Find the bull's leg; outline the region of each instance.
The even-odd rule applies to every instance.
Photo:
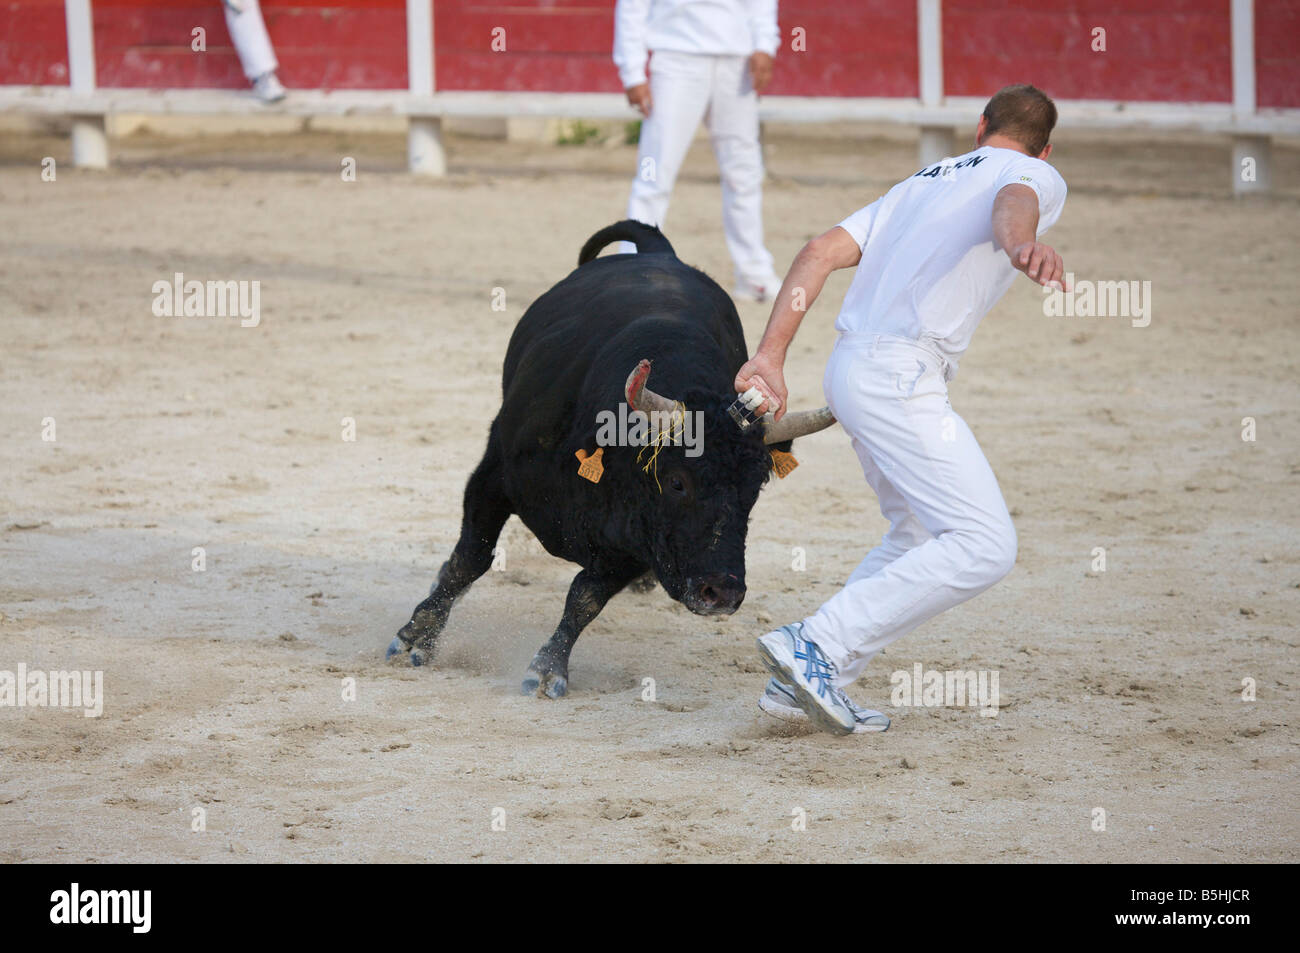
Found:
[[[511,506],[502,488],[500,459],[495,447],[495,433],[485,456],[469,479],[464,496],[462,525],[459,539],[451,555],[441,567],[437,580],[430,593],[415,609],[409,622],[401,629],[387,649],[387,658],[408,650],[411,663],[418,666],[431,661],[437,639],[446,623],[451,607],[470,585],[491,567],[494,547],[504,524],[511,513]]]
[[[598,615],[610,598],[626,586],[629,581],[641,573],[641,567],[629,570],[600,573],[586,568],[578,574],[571,584],[562,618],[554,633],[535,655],[522,682],[522,693],[555,699],[566,694],[570,651],[583,629]]]

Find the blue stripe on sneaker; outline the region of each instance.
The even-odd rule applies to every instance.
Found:
[[[831,664],[815,643],[795,637],[794,659],[805,662],[804,678],[812,685],[816,679],[818,697],[825,697],[829,690],[833,688],[832,681],[833,674]],[[804,646],[808,647],[806,653],[799,650]]]

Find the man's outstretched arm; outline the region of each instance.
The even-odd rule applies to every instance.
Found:
[[[647,44],[647,34],[650,5],[650,0],[618,0],[615,10],[614,60],[630,104],[637,108],[643,115],[648,117],[652,108],[652,99],[647,74],[648,49]]]
[[[1007,253],[1013,266],[1041,285],[1063,290],[1064,268],[1061,256],[1051,247],[1038,241],[1036,236],[1039,217],[1039,202],[1037,193],[1027,185],[1012,184],[1002,188],[995,198],[992,219],[993,234],[998,246]]]
[[[783,367],[788,347],[799,327],[804,315],[819,295],[829,274],[834,270],[856,266],[861,258],[861,250],[856,240],[842,227],[838,226],[809,241],[797,255],[778,293],[765,331],[755,354],[738,372],[735,382],[736,392],[743,392],[751,386],[750,378],[759,375],[780,402],[774,417],[779,420],[785,413],[788,395],[783,375]],[[759,412],[768,409],[765,403]]]

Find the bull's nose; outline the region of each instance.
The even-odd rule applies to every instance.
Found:
[[[731,614],[742,604],[746,591],[744,585],[736,575],[727,573],[714,573],[692,579],[688,585],[687,607],[700,614]]]

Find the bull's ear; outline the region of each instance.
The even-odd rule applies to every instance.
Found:
[[[785,445],[788,449],[782,450],[774,446],[769,448],[771,460],[771,468],[776,474],[779,479],[783,479],[787,476],[798,466],[798,462],[789,449],[790,442],[786,441]]]

